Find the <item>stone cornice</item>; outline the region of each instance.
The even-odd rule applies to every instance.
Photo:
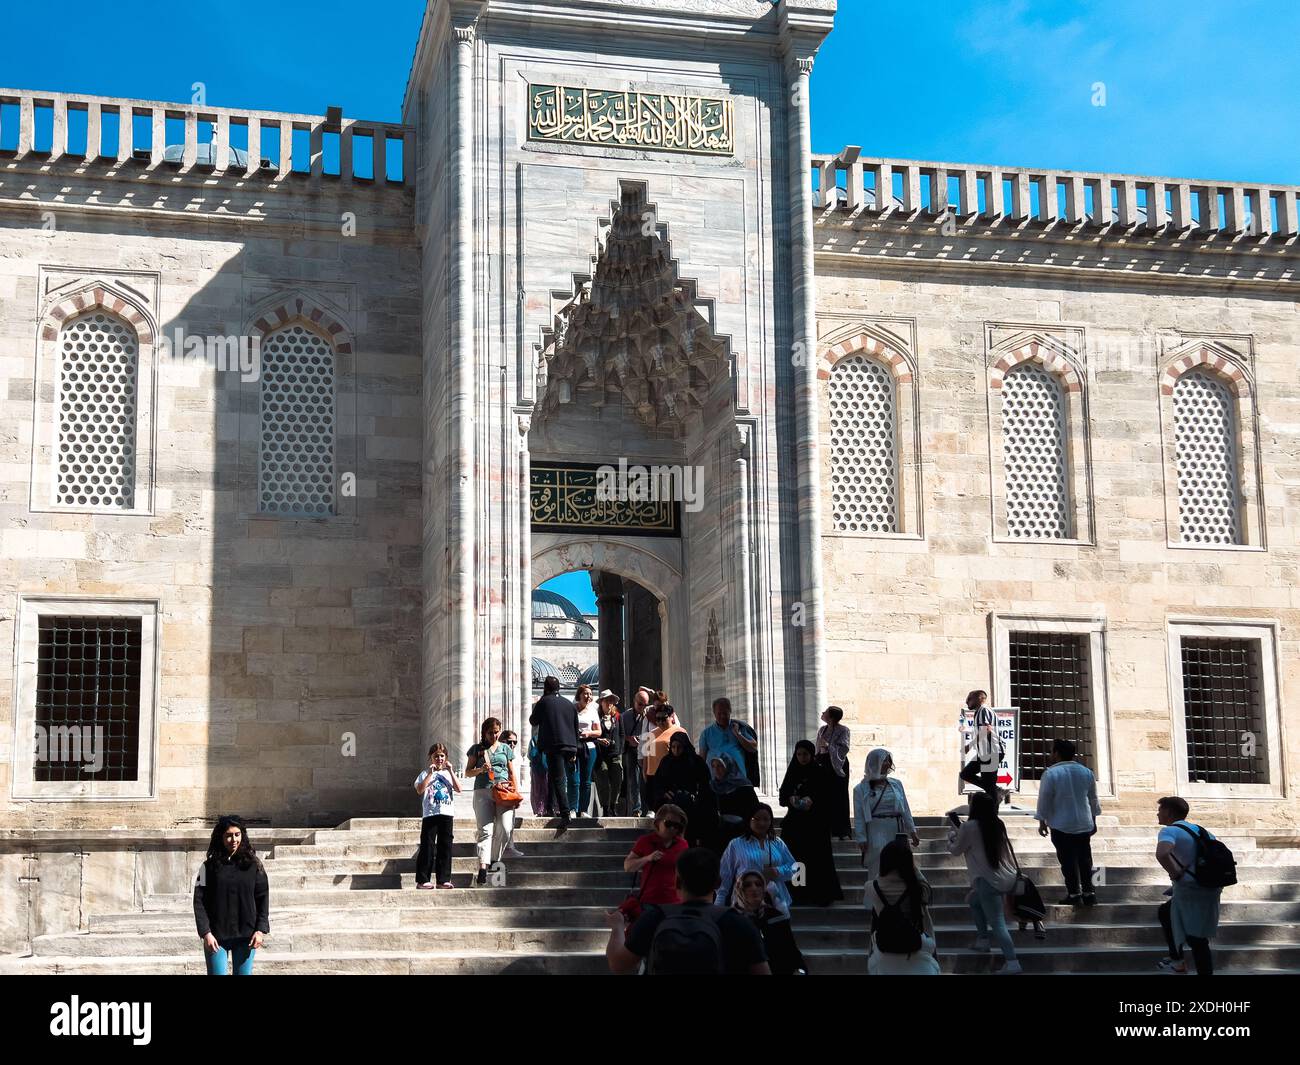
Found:
[[[621,34],[711,43],[732,42],[753,47],[756,35],[775,47],[780,43],[779,8],[763,0],[428,0],[405,91],[402,112],[405,121],[414,122],[412,88],[425,80],[426,71],[453,28],[473,27],[477,33],[542,29],[583,31],[599,34],[615,31]],[[819,10],[821,5],[834,5],[835,0],[795,0],[795,8]]]
[[[236,229],[246,226],[296,237],[310,232],[339,236],[345,211],[356,215],[357,238],[370,243],[417,244],[413,230],[414,190],[407,186],[363,184],[312,186],[306,176],[296,175],[285,181],[202,177],[196,174],[166,177],[144,172],[126,174],[102,165],[45,164],[41,166],[0,162],[0,225],[8,225],[13,217],[38,228],[46,212],[59,216],[117,216],[165,221],[197,234],[214,225]]]
[[[1027,241],[943,237],[942,245],[927,239],[896,240],[894,235],[856,233],[852,243],[837,247],[819,224],[815,260],[819,275],[829,270],[904,278],[920,273],[958,277],[1147,290],[1158,287],[1177,286],[1217,291],[1227,288],[1279,293],[1294,299],[1300,298],[1300,277],[1295,260],[1276,261],[1256,256],[1206,255],[1201,262],[1193,257],[1151,254],[1152,249],[1095,241],[1074,245],[1036,245]]]
[[[788,60],[799,73],[810,74],[812,61],[826,37],[832,31],[838,0],[782,0],[778,8],[778,21],[783,50]]]

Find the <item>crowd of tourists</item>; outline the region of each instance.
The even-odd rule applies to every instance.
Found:
[[[792,906],[830,906],[845,898],[834,860],[835,841],[855,841],[866,876],[863,900],[868,928],[869,974],[939,974],[931,885],[914,863],[920,837],[890,750],[871,749],[849,805],[849,732],[840,707],[827,707],[814,739],[797,741],[778,789],[782,820],[759,797],[758,735],[751,724],[735,719],[728,698],[713,700],[713,720],[693,743],[664,692],[640,687],[625,711],[616,692],[579,686],[574,702],[562,696],[558,679],[550,676],[530,715],[531,806],[535,816],[554,818],[557,836],[567,832],[574,817],[651,816],[654,828],[635,840],[622,865],[633,881],[623,902],[608,914],[607,961],[611,972],[801,974],[811,971],[791,921]],[[975,950],[1003,954],[1002,975],[1022,972],[1008,921],[1044,939],[1046,908],[1036,886],[1020,865],[1000,810],[997,774],[1003,756],[986,693],[975,691],[966,700],[974,725],[960,778],[978,787],[967,804],[948,811],[947,853],[964,859]],[[469,786],[476,828],[477,886],[487,885],[507,859],[524,857],[512,842],[516,812],[526,802],[519,790],[517,735],[489,717],[458,775],[445,745],[435,742],[414,785],[423,805],[416,880],[419,890],[452,889],[451,863],[456,798]],[[1157,967],[1168,973],[1188,973],[1184,952],[1190,950],[1197,975],[1210,975],[1221,889],[1236,882],[1231,854],[1210,832],[1190,821],[1185,799],[1159,799],[1156,859],[1172,881],[1157,915],[1170,951]],[[269,927],[269,883],[241,819],[221,818],[194,886],[194,911],[210,974],[248,974]],[[1050,836],[1066,886],[1060,905],[1089,908],[1098,902],[1090,846],[1101,810],[1094,777],[1067,739],[1057,739],[1039,785],[1036,815],[1040,835]]]

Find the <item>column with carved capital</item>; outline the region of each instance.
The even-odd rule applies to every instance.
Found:
[[[753,704],[756,671],[754,629],[756,615],[751,578],[752,555],[750,535],[750,482],[751,424],[739,423],[735,428],[733,443],[736,457],[733,461],[733,488],[731,504],[735,510],[729,523],[734,539],[731,552],[731,564],[733,568],[731,613],[736,642],[729,654],[735,665],[730,695],[736,716],[756,726],[762,734],[776,738],[775,722],[766,719],[772,703],[760,709]],[[769,780],[776,763],[774,759],[772,764],[760,767]],[[770,744],[761,749],[766,752]]]
[[[474,698],[476,670],[475,505],[475,446],[474,421],[476,352],[474,322],[474,225],[472,192],[475,187],[473,147],[473,68],[475,37],[474,22],[454,24],[452,35],[453,94],[455,113],[451,142],[451,206],[454,234],[450,270],[453,335],[454,381],[449,399],[453,459],[449,587],[450,611],[455,620],[451,628],[454,645],[449,693],[462,752],[478,739]]]
[[[791,210],[793,354],[796,384],[795,397],[797,423],[796,460],[797,467],[802,617],[803,626],[804,696],[802,730],[794,720],[789,723],[801,735],[810,735],[825,703],[825,654],[822,619],[823,606],[816,359],[816,313],[814,267],[813,207],[811,183],[810,80],[814,56],[793,32],[787,38],[787,58],[789,134],[788,146]]]
[[[531,458],[528,442],[532,416],[530,412],[516,413],[516,425],[518,432],[518,491],[519,495],[518,578],[520,669],[520,720],[516,729],[521,740],[521,750],[526,751],[531,728],[528,720],[533,700],[531,662],[532,607],[531,546]],[[521,764],[520,769],[527,772],[527,766]]]

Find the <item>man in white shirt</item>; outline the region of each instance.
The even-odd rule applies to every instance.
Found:
[[[1090,840],[1096,829],[1096,817],[1102,812],[1097,797],[1095,776],[1085,765],[1075,760],[1076,748],[1071,741],[1056,738],[1053,742],[1053,761],[1040,780],[1036,817],[1039,823],[1039,833],[1043,836],[1050,834],[1067,887],[1067,897],[1060,901],[1062,905],[1095,905],[1096,897],[1092,882],[1092,858]]]

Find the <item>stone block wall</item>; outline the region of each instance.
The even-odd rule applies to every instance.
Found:
[[[137,799],[15,800],[13,775],[17,678],[8,668],[0,692],[0,820],[7,828],[157,826],[229,812],[275,824],[331,823],[360,812],[408,813],[409,782],[422,763],[419,735],[421,369],[420,254],[411,232],[412,192],[365,182],[312,184],[306,175],[244,179],[142,173],[67,160],[43,174],[30,159],[0,179],[0,521],[0,645],[13,649],[22,597],[45,596],[157,602],[156,691],[141,720],[155,739],[151,789]],[[63,511],[33,506],[32,480],[47,475],[33,438],[55,399],[53,378],[39,373],[41,323],[60,296],[94,279],[138,301],[152,335],[259,335],[293,314],[335,341],[337,514],[328,518],[296,519],[258,514],[259,382],[152,353],[152,411],[137,428],[153,452],[135,514]],[[178,188],[190,207],[173,208]]]
[[[830,700],[844,706],[853,736],[853,779],[860,779],[866,752],[876,745],[891,747],[915,810],[934,814],[956,803],[957,708],[970,688],[998,691],[993,614],[1096,620],[1104,629],[1104,692],[1110,767],[1103,804],[1138,822],[1154,821],[1154,799],[1182,790],[1208,823],[1266,827],[1299,823],[1295,700],[1300,694],[1297,504],[1300,395],[1294,372],[1300,315],[1293,295],[1212,283],[1121,283],[963,270],[959,266],[876,264],[839,255],[818,262],[819,328],[827,350],[846,336],[893,337],[917,371],[916,401],[900,401],[900,436],[916,438],[901,450],[919,484],[920,525],[894,537],[835,532],[829,518],[823,528]],[[1197,798],[1176,772],[1168,623],[1173,619],[1259,619],[1277,626],[1278,701],[1283,733],[1283,778],[1274,797]],[[1249,548],[1175,547],[1168,494],[1174,492],[1161,442],[1170,414],[1161,407],[1160,374],[1170,354],[1195,337],[1221,338],[1254,362],[1264,529]],[[1080,483],[1090,520],[1070,542],[1027,544],[994,535],[996,469],[1002,457],[991,441],[991,390],[999,328],[1064,337],[1079,348],[1086,413]],[[830,442],[826,379],[821,380],[823,444]],[[823,449],[823,496],[830,507],[829,447]]]

